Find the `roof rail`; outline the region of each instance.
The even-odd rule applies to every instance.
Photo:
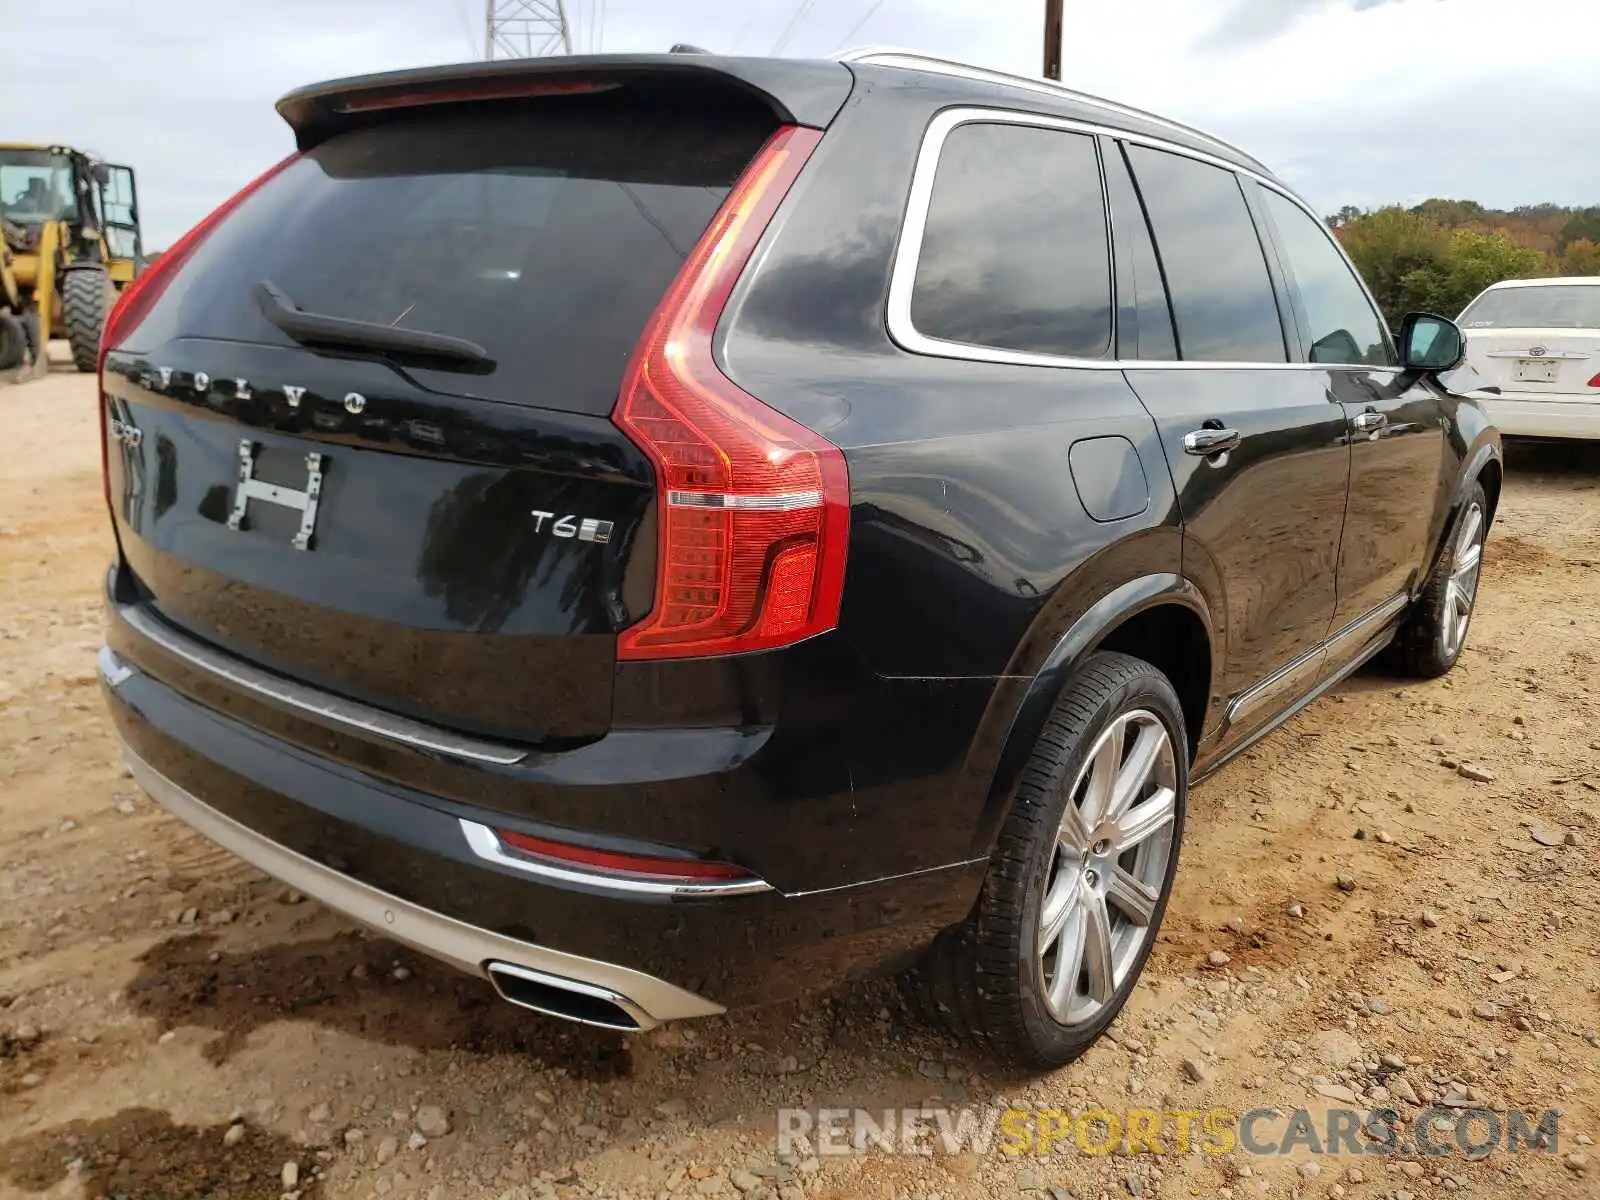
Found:
[[[892,46],[869,46],[844,51],[834,56],[837,61],[921,71],[1015,87],[1047,95],[1066,97],[1075,101],[1167,128],[1206,142],[1240,158],[1263,173],[1271,174],[1270,170],[1256,158],[1229,142],[1188,125],[1133,107],[1077,91],[1052,80],[1018,75]]]

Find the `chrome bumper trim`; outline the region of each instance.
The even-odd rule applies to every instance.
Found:
[[[500,765],[512,765],[527,757],[526,749],[461,735],[300,684],[255,667],[177,631],[131,604],[115,606],[116,615],[135,632],[186,663],[278,707],[322,724],[351,729],[414,748],[467,760]]]
[[[717,881],[650,879],[560,865],[508,851],[496,832],[488,826],[462,818],[458,818],[465,839],[474,853],[487,861],[543,879],[562,884],[573,884],[625,894],[659,897],[693,897],[741,895],[773,890],[770,884],[758,878]]]
[[[703,997],[639,971],[513,939],[439,914],[357,881],[273,841],[205,804],[152,767],[124,743],[122,753],[136,781],[156,800],[199,833],[278,880],[390,938],[466,972],[488,979],[486,967],[490,962],[518,968],[554,985],[571,980],[575,991],[618,998],[645,1030],[663,1021],[719,1014],[723,1007]]]

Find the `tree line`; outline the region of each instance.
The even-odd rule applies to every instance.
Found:
[[[1370,211],[1348,206],[1327,218],[1393,325],[1410,311],[1430,311],[1454,318],[1484,287],[1507,278],[1600,275],[1600,207],[1568,208],[1552,204],[1522,206],[1508,211],[1487,208],[1470,200],[1431,199],[1411,208],[1389,206]]]

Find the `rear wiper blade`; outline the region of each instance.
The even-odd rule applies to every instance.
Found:
[[[269,281],[261,280],[255,286],[256,298],[263,315],[276,326],[298,341],[307,344],[372,350],[429,359],[442,359],[471,365],[481,371],[493,369],[494,360],[483,346],[463,338],[437,333],[404,329],[376,323],[315,313],[300,309],[288,295]]]

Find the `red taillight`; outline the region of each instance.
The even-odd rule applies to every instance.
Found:
[[[495,833],[504,846],[524,854],[577,866],[666,880],[719,881],[755,878],[749,871],[727,863],[633,855],[610,852],[540,838],[508,830],[496,829]]]
[[[656,469],[659,507],[656,592],[651,613],[619,636],[618,658],[640,659],[724,654],[774,648],[826,631],[836,625],[843,586],[849,518],[849,489],[845,459],[839,448],[743,391],[719,370],[711,341],[726,301],[771,218],[822,136],[815,130],[787,125],[773,136],[741,178],[686,261],[645,331],[626,372],[613,419],[650,457]]]
[[[247,197],[299,157],[297,151],[264,172],[227,200],[177,241],[124,289],[106,319],[101,335],[97,369],[101,396],[100,411],[103,479],[108,506],[110,502],[109,451],[106,425],[108,417],[103,378],[104,363],[109,350],[135,330],[170,284],[177,271],[216,226]]]
[[[1587,386],[1594,388],[1600,388],[1600,373],[1597,373],[1594,377],[1589,380]]]

